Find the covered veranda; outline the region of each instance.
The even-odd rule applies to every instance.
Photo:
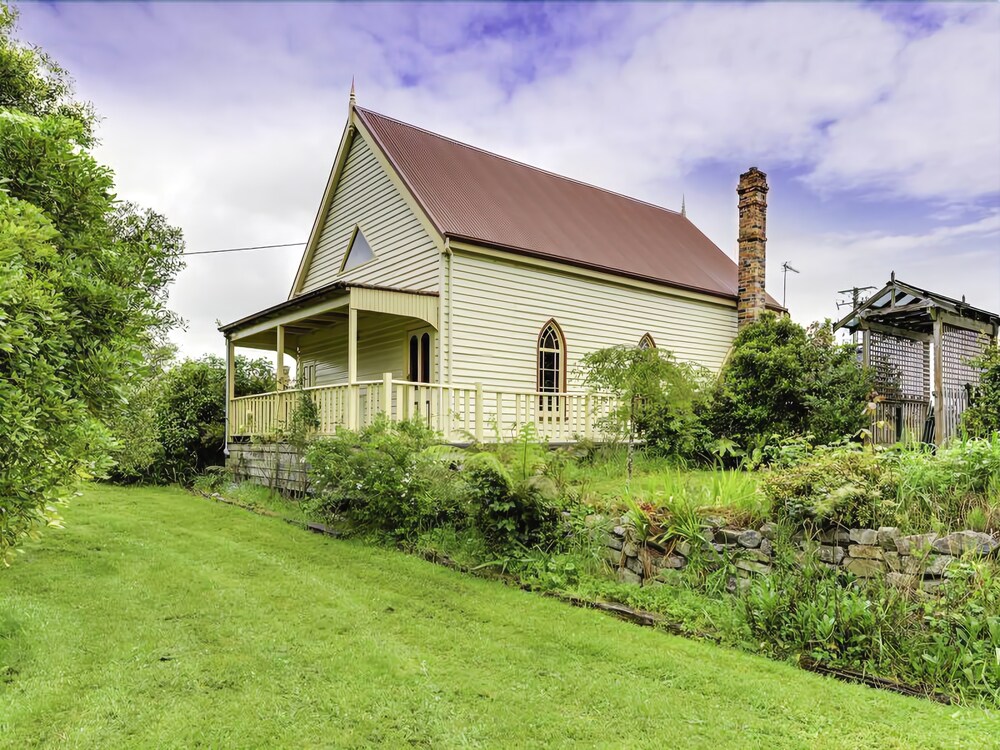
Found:
[[[280,440],[287,432],[299,400],[304,393],[316,406],[319,434],[332,434],[339,428],[359,429],[368,425],[380,414],[393,421],[421,418],[448,442],[457,443],[512,438],[524,424],[533,424],[540,438],[553,442],[572,442],[580,437],[601,438],[600,423],[613,406],[608,396],[585,393],[557,393],[493,388],[483,382],[445,383],[437,376],[445,359],[445,337],[440,335],[439,299],[436,293],[339,282],[288,300],[220,328],[227,341],[227,393],[226,444],[264,438]],[[275,352],[278,377],[275,392],[235,396],[235,354],[238,347]],[[314,360],[309,344],[324,335],[339,348],[335,354]],[[297,383],[292,384],[285,374],[288,360],[295,359]]]

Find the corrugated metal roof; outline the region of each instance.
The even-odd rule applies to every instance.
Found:
[[[356,106],[358,116],[440,232],[446,236],[615,273],[736,299],[737,293],[737,264],[680,213],[582,183],[458,142]]]

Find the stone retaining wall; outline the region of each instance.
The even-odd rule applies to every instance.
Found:
[[[877,529],[837,529],[820,532],[809,540],[802,533],[792,538],[800,562],[808,554],[816,556],[821,564],[846,571],[863,578],[882,576],[892,585],[931,591],[947,576],[949,567],[960,555],[984,556],[997,555],[1000,542],[988,534],[972,531],[961,531],[942,536],[936,534],[902,535],[897,528],[884,527]],[[703,541],[695,545],[687,541],[663,545],[650,542],[643,544],[635,541],[625,518],[608,537],[606,555],[608,561],[617,567],[620,581],[642,585],[663,584],[671,571],[685,568],[694,555],[711,565],[732,564],[735,574],[730,581],[730,589],[748,586],[753,576],[767,574],[771,571],[775,530],[770,523],[756,529],[742,529],[708,526],[703,529]]]

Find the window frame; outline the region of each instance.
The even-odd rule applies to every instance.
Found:
[[[654,339],[648,331],[641,336],[637,345],[637,348],[642,349],[657,349],[656,343]],[[647,346],[643,346],[644,342],[646,342]]]
[[[342,275],[348,271],[353,271],[377,260],[378,256],[359,223],[355,225],[352,232],[343,257],[338,275]],[[347,266],[352,250],[358,234],[360,233],[371,254],[370,258],[350,267]]]
[[[550,318],[541,327],[537,336],[535,355],[536,393],[567,393],[567,342],[566,337],[560,325],[554,318]],[[543,390],[541,360],[543,336],[551,326],[560,347],[556,352],[558,356],[557,379],[557,391],[547,391]],[[548,349],[544,351],[554,351]]]
[[[431,326],[425,326],[418,328],[410,329],[406,331],[403,343],[403,360],[402,371],[404,381],[424,385],[436,383],[436,347],[438,331]],[[411,366],[412,362],[411,343],[412,338],[416,338],[417,365],[421,371],[416,373],[416,378],[411,380]],[[428,372],[429,379],[425,382],[421,380],[424,369]],[[422,340],[426,336],[428,340],[426,351]]]

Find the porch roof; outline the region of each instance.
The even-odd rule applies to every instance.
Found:
[[[219,330],[232,339],[242,339],[280,325],[285,326],[292,333],[304,333],[329,323],[345,314],[347,309],[384,313],[418,318],[438,328],[438,292],[397,288],[338,281],[294,297],[230,323],[220,326]]]
[[[835,329],[844,328],[852,332],[859,329],[868,329],[901,335],[917,334],[913,338],[931,335],[935,318],[942,317],[947,324],[995,336],[1000,322],[1000,315],[969,305],[964,299],[958,300],[908,284],[896,279],[894,274],[885,286],[836,324]]]

